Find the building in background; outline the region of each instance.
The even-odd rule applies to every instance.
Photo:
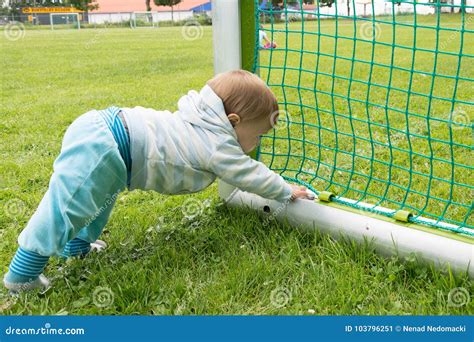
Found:
[[[112,24],[116,26],[125,26],[136,27],[137,23],[146,25],[150,23],[154,26],[159,26],[160,21],[180,21],[192,18],[198,14],[205,14],[211,17],[211,0],[185,0],[173,7],[156,6],[152,0],[150,2],[152,13],[146,15],[133,13],[146,11],[146,0],[96,0],[95,3],[99,5],[99,9],[88,12],[84,12],[74,9],[69,5],[62,5],[64,0],[51,0],[52,3],[56,3],[60,6],[39,7],[31,5],[32,1],[24,1],[16,0],[22,4],[19,13],[15,13],[0,15],[0,25],[4,25],[10,22],[18,21],[35,25],[49,25],[51,20],[51,13],[65,12],[63,20],[65,24],[71,16],[66,14],[73,12],[78,13],[78,18],[82,24],[103,25]],[[280,20],[301,20],[301,16],[307,19],[333,19],[336,15],[349,17],[356,16],[370,17],[384,15],[410,14],[414,12],[414,0],[335,0],[331,7],[323,6],[318,7],[315,0],[310,4],[299,5],[296,1],[287,1],[287,8],[283,10],[283,2],[277,3],[270,0],[262,0],[259,6],[261,10],[261,21],[265,23],[270,21],[270,17]],[[466,13],[474,13],[474,0],[440,0],[439,12],[459,13],[462,2],[467,6]],[[434,0],[416,0],[416,13],[422,15],[434,15],[437,10],[433,3]],[[0,4],[9,4],[4,0],[0,0]]]
[[[142,12],[146,11],[146,7],[145,0],[97,0],[96,3],[99,4],[99,8],[88,13],[88,22],[92,24],[117,23],[129,20],[132,12]],[[153,1],[150,1],[151,10],[154,12],[153,19],[158,21],[168,21],[172,20],[177,21],[191,18],[196,14],[205,13],[211,15],[211,0],[184,0],[173,8],[154,5]]]

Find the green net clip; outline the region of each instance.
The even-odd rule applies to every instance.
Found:
[[[329,202],[331,201],[334,196],[333,192],[323,191],[319,193],[318,197],[320,201]]]
[[[397,221],[408,222],[410,217],[413,216],[411,215],[413,214],[408,211],[402,210],[400,210],[396,212],[395,213],[393,216]]]

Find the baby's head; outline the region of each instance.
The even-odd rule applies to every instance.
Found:
[[[278,105],[276,97],[265,83],[257,76],[249,72],[242,70],[236,70],[217,75],[207,83],[212,89],[222,100],[228,118],[235,130],[240,144],[243,150],[247,153],[253,150],[258,144],[261,135],[265,134],[273,128],[278,118]]]

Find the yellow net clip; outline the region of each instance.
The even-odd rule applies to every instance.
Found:
[[[408,222],[410,217],[413,216],[411,215],[413,214],[408,211],[402,210],[398,210],[393,216],[397,221]]]
[[[335,195],[331,192],[325,191],[323,191],[319,193],[318,197],[320,201],[329,202],[330,202]]]

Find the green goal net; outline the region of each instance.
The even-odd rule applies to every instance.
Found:
[[[307,186],[318,194],[323,191],[333,193],[332,201],[364,212],[396,217],[401,212],[409,212],[408,221],[458,233],[473,236],[474,161],[472,116],[474,100],[474,8],[469,1],[460,0],[448,3],[438,0],[428,2],[402,1],[398,2],[341,0],[323,2],[315,0],[313,4],[255,1],[256,40],[254,69],[276,94],[280,104],[280,122],[272,134],[262,137],[257,157],[287,180]],[[264,34],[270,43],[261,39]]]
[[[50,25],[51,29],[80,29],[80,16],[82,16],[82,14],[76,13],[50,13]]]

